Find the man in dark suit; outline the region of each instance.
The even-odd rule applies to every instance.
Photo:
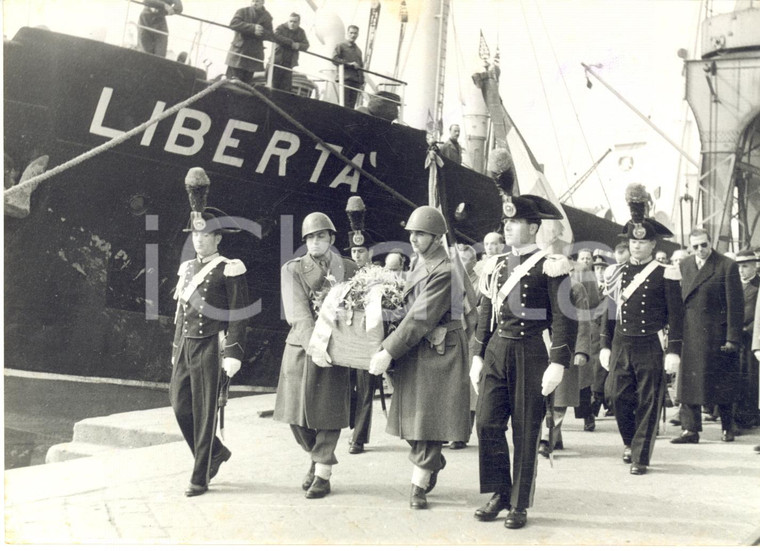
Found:
[[[732,407],[738,396],[740,383],[739,358],[744,310],[743,290],[736,262],[713,250],[708,232],[703,229],[694,229],[689,236],[690,245],[695,254],[681,261],[680,266],[682,277],[682,295],[684,306],[683,350],[681,371],[678,377],[678,395],[682,405],[680,412],[683,433],[670,441],[675,444],[698,443],[702,425],[700,405],[713,403],[718,405],[723,432],[722,441],[729,442],[734,440]]]
[[[252,0],[251,6],[237,10],[229,26],[235,32],[226,61],[228,66],[226,76],[232,78],[236,78],[250,85],[254,72],[263,70],[264,49],[263,40],[273,41],[274,37],[272,19],[271,15],[264,6],[265,0]]]
[[[320,212],[312,212],[303,219],[301,232],[308,254],[290,260],[283,265],[281,271],[281,284],[283,307],[286,319],[291,328],[287,336],[282,359],[273,419],[289,424],[297,443],[310,455],[311,466],[301,485],[307,499],[324,498],[331,490],[330,481],[332,466],[338,463],[335,452],[341,429],[349,425],[350,387],[349,368],[337,365],[319,367],[306,352],[314,329],[318,310],[334,282],[339,283],[353,276],[357,269],[354,262],[331,251],[335,238],[336,229],[328,216]]]
[[[737,404],[735,420],[738,428],[750,428],[760,423],[760,411],[758,407],[758,363],[752,352],[753,329],[755,316],[755,309],[760,283],[760,277],[757,273],[757,256],[750,248],[737,252],[736,260],[744,292],[744,320],[742,334],[742,347],[740,360],[741,364],[742,388],[740,399]]]

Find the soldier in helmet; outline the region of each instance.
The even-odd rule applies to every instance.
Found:
[[[231,378],[240,369],[244,351],[247,320],[246,309],[249,305],[247,284],[245,276],[246,268],[240,260],[227,259],[219,254],[218,249],[223,234],[237,232],[239,228],[230,228],[223,211],[205,206],[205,197],[208,192],[209,180],[202,168],[192,168],[187,174],[186,185],[193,210],[186,232],[192,232],[192,241],[196,254],[195,258],[183,262],[178,270],[179,282],[174,295],[178,302],[175,319],[176,328],[173,342],[170,399],[180,429],[194,456],[194,465],[190,483],[184,493],[189,497],[200,495],[207,491],[209,482],[217,473],[222,463],[231,458],[231,453],[215,435],[217,408],[222,369]]]
[[[673,234],[656,220],[646,217],[647,195],[641,184],[631,184],[626,191],[626,198],[631,211],[631,219],[624,227],[623,237],[627,237],[631,256],[628,261],[618,265],[608,285],[608,294],[613,302],[612,313],[609,308],[603,312],[600,357],[600,365],[609,371],[611,398],[618,427],[624,446],[622,458],[624,463],[631,464],[630,474],[641,475],[646,473],[652,456],[657,430],[657,422],[663,398],[663,351],[658,332],[668,326],[668,342],[664,366],[669,372],[678,365],[681,348],[683,321],[683,306],[680,295],[680,274],[677,267],[663,265],[654,259],[653,254],[659,236],[669,237]]]
[[[509,510],[504,527],[516,530],[527,523],[527,508],[532,505],[535,484],[537,448],[545,409],[543,396],[551,394],[560,382],[572,359],[577,333],[577,321],[571,318],[569,274],[572,266],[567,256],[549,254],[535,243],[542,219],[562,219],[562,214],[549,201],[534,195],[513,196],[505,192],[503,208],[504,239],[510,252],[493,257],[484,267],[480,282],[482,296],[476,334],[477,346],[473,356],[470,377],[478,387],[479,398],[476,413],[476,424],[479,443],[481,493],[494,493],[487,504],[476,510],[474,516],[481,521],[492,521],[503,510]],[[511,465],[505,432],[510,418],[513,434],[514,457]],[[543,339],[545,329],[550,329],[551,347],[547,352]]]
[[[273,419],[289,424],[297,442],[310,455],[311,466],[301,485],[307,499],[321,498],[330,493],[330,480],[332,465],[337,464],[335,452],[341,429],[349,425],[350,393],[349,368],[335,365],[323,368],[316,365],[306,353],[321,302],[334,283],[341,282],[353,276],[357,269],[355,262],[330,251],[335,239],[336,229],[329,217],[321,212],[314,212],[304,217],[301,233],[308,253],[284,264],[281,271],[282,299],[286,319],[291,327],[284,348]]]
[[[423,206],[413,211],[406,225],[415,257],[406,278],[405,305],[396,329],[383,341],[381,349],[371,359],[369,372],[378,375],[384,373],[394,359],[393,396],[388,417],[387,432],[407,440],[411,447],[409,458],[413,464],[410,506],[414,509],[425,509],[427,505],[426,495],[436,484],[438,472],[445,467],[445,459],[441,453],[443,441],[465,441],[469,431],[469,400],[467,370],[467,339],[462,322],[452,312],[452,301],[463,299],[464,288],[457,291],[452,275],[452,264],[442,243],[442,237],[446,232],[446,223],[441,213],[433,207]]]

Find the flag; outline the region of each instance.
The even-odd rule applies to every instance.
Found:
[[[368,30],[365,47],[365,57],[363,67],[369,69],[372,56],[377,28],[381,9],[381,5],[379,0],[374,0],[372,4],[369,16]]]
[[[490,58],[490,51],[483,35],[482,30],[480,32],[479,51],[479,55],[483,62],[487,64]]]
[[[516,179],[515,194],[530,194],[539,196],[548,200],[562,213],[564,218],[560,220],[543,220],[537,235],[537,243],[543,247],[550,246],[555,252],[564,252],[564,248],[573,242],[573,233],[566,215],[562,206],[543,172],[543,168],[538,162],[504,106],[498,91],[497,70],[480,74],[480,78],[474,80],[481,89],[492,121],[494,136],[497,149],[506,149],[512,157]]]

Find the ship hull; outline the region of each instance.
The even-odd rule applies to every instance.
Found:
[[[251,93],[227,84],[136,136],[43,182],[32,194],[28,216],[5,216],[5,367],[17,369],[160,382],[168,381],[178,265],[194,254],[185,229],[190,211],[183,181],[189,167],[202,166],[212,180],[208,203],[239,219],[244,231],[223,237],[221,253],[245,262],[250,293],[257,313],[249,321],[244,368],[235,382],[264,387],[276,386],[287,327],[281,312],[279,274],[282,263],[303,253],[299,222],[312,210],[328,213],[338,229],[336,247],[344,249],[349,228],[344,209],[349,196],[359,194],[367,206],[366,225],[380,255],[395,247],[411,252],[403,226],[414,206],[428,203],[427,145],[424,132],[324,102],[261,89],[285,114]],[[6,188],[28,164],[46,154],[50,169],[101,145],[210,86],[197,69],[135,51],[43,30],[24,28],[5,47],[4,85]],[[449,220],[455,221],[460,241],[475,243],[500,226],[500,198],[490,178],[447,162],[440,170]],[[578,222],[573,229],[577,240],[612,241],[619,226],[574,210]],[[342,153],[389,187],[384,189],[329,153],[312,135],[340,149]],[[455,208],[465,202],[469,216],[454,217]]]

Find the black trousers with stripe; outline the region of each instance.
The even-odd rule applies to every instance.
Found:
[[[479,441],[480,493],[497,492],[510,497],[510,502],[513,507],[526,509],[532,505],[537,467],[537,450],[539,442],[541,425],[545,411],[544,399],[541,393],[541,381],[548,362],[548,355],[541,335],[519,340],[508,339],[494,335],[489,342],[485,355],[476,410],[476,424]],[[505,432],[510,418],[512,423],[513,461],[511,465],[508,445]]]
[[[220,377],[221,372],[218,335],[201,339],[182,339],[170,381],[170,401],[181,431],[194,456],[194,465],[191,477],[191,483],[204,486],[209,483],[209,468],[212,455],[220,453],[224,446],[215,435]]]
[[[616,332],[613,338],[610,362],[610,375],[613,389],[612,402],[619,431],[625,446],[630,446],[632,450],[632,462],[649,466],[655,443],[659,413],[663,403],[664,381],[663,350],[657,334],[639,337],[625,337]]]

